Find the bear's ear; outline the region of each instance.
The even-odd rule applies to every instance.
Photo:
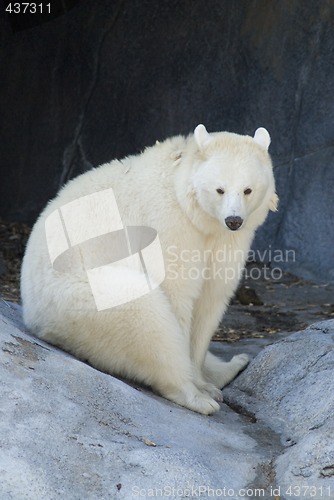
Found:
[[[278,210],[278,206],[279,200],[278,196],[275,192],[274,194],[270,200],[269,205],[269,209],[274,212],[276,212]]]
[[[200,150],[202,150],[211,142],[212,138],[208,132],[203,124],[199,124],[195,129],[194,132],[194,136],[197,144]]]
[[[268,150],[271,140],[270,136],[268,132],[265,128],[261,127],[257,129],[254,135],[254,141],[262,147],[267,150]]]

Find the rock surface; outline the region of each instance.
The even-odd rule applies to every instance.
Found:
[[[334,184],[334,123],[333,118],[334,68],[333,61],[334,45],[333,30],[334,4],[332,0],[287,2],[211,0],[209,10],[207,0],[176,1],[128,0],[87,0],[83,2],[63,0],[62,5],[76,4],[68,13],[33,28],[13,33],[8,16],[0,11],[0,114],[1,118],[0,215],[13,220],[33,221],[46,203],[66,180],[113,158],[137,152],[163,138],[180,133],[188,134],[201,121],[211,130],[228,130],[239,133],[252,133],[260,125],[270,130],[280,205],[279,213],[271,215],[256,239],[255,248],[262,252],[269,249],[294,250],[294,258],[283,257],[283,265],[301,274],[334,281],[332,264],[334,257],[334,206],[332,199]]]
[[[57,349],[38,340],[26,333],[20,319],[20,307],[2,302],[0,306],[0,392],[1,396],[0,419],[0,500],[42,499],[51,498],[82,499],[147,498],[154,495],[184,498],[191,495],[203,498],[213,496],[237,499],[253,498],[261,492],[261,498],[274,498],[274,488],[280,488],[280,498],[334,498],[333,401],[333,348],[334,320],[313,325],[309,330],[292,335],[264,349],[252,362],[248,369],[225,390],[226,399],[243,413],[253,414],[251,419],[236,413],[223,404],[220,412],[211,418],[201,416],[179,407],[153,394],[149,390],[132,386],[96,370]],[[310,485],[316,487],[318,496],[285,496],[284,491],[290,486]]]
[[[281,436],[282,444],[288,448],[275,460],[277,482],[283,491],[287,491],[291,485],[297,490],[306,491],[312,496],[312,491],[316,491],[315,498],[326,498],[326,493],[331,493],[330,498],[334,497],[334,320],[328,320],[311,325],[307,330],[290,335],[279,342],[269,346],[256,357],[247,369],[227,388],[223,391],[225,400],[231,404],[239,404],[246,412],[256,416],[257,420],[267,425]]]
[[[268,452],[260,449],[248,432],[249,424],[226,407],[216,419],[203,417],[179,407],[143,389],[139,390],[92,368],[64,353],[24,333],[19,321],[19,310],[2,303],[0,321],[1,344],[0,357],[0,390],[1,394],[0,423],[0,496],[2,500],[27,498],[36,500],[48,498],[87,499],[134,498],[140,496],[145,498],[155,488],[177,488],[179,492],[201,487],[221,488],[226,487],[238,491],[257,480],[259,464],[266,463],[271,459]]]

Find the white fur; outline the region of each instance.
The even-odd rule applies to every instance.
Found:
[[[227,133],[209,134],[201,124],[190,137],[174,137],[145,150],[142,154],[105,164],[70,181],[46,207],[34,227],[28,243],[23,263],[21,284],[25,324],[35,335],[65,349],[103,371],[143,382],[168,399],[202,414],[210,414],[219,409],[220,391],[249,361],[243,353],[226,364],[208,352],[209,343],[236,288],[256,229],[265,219],[269,209],[275,210],[277,203],[271,162],[267,150],[271,139],[266,129],[259,129],[254,138]],[[56,209],[77,198],[109,188],[113,189],[123,224],[130,226],[148,226],[157,230],[162,246],[167,277],[160,286],[141,298],[105,311],[97,311],[86,276],[77,272],[60,272],[53,269],[48,252],[45,234],[45,219]],[[239,230],[231,231],[224,221],[229,215],[244,220]],[[253,191],[249,194],[243,194],[248,187]],[[216,193],[219,187],[225,194]]]

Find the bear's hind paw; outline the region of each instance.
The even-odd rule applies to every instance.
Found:
[[[222,391],[213,384],[209,383],[208,383],[198,389],[206,393],[217,402],[223,402],[223,398]]]
[[[231,363],[240,369],[238,370],[240,371],[248,365],[250,361],[250,357],[245,353],[244,353],[233,356]]]

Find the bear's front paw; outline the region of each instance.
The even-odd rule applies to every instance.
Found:
[[[211,415],[219,410],[220,408],[219,404],[212,398],[208,395],[203,393],[201,394],[199,393],[191,402],[189,406],[187,405],[189,408],[199,413],[206,415]]]

